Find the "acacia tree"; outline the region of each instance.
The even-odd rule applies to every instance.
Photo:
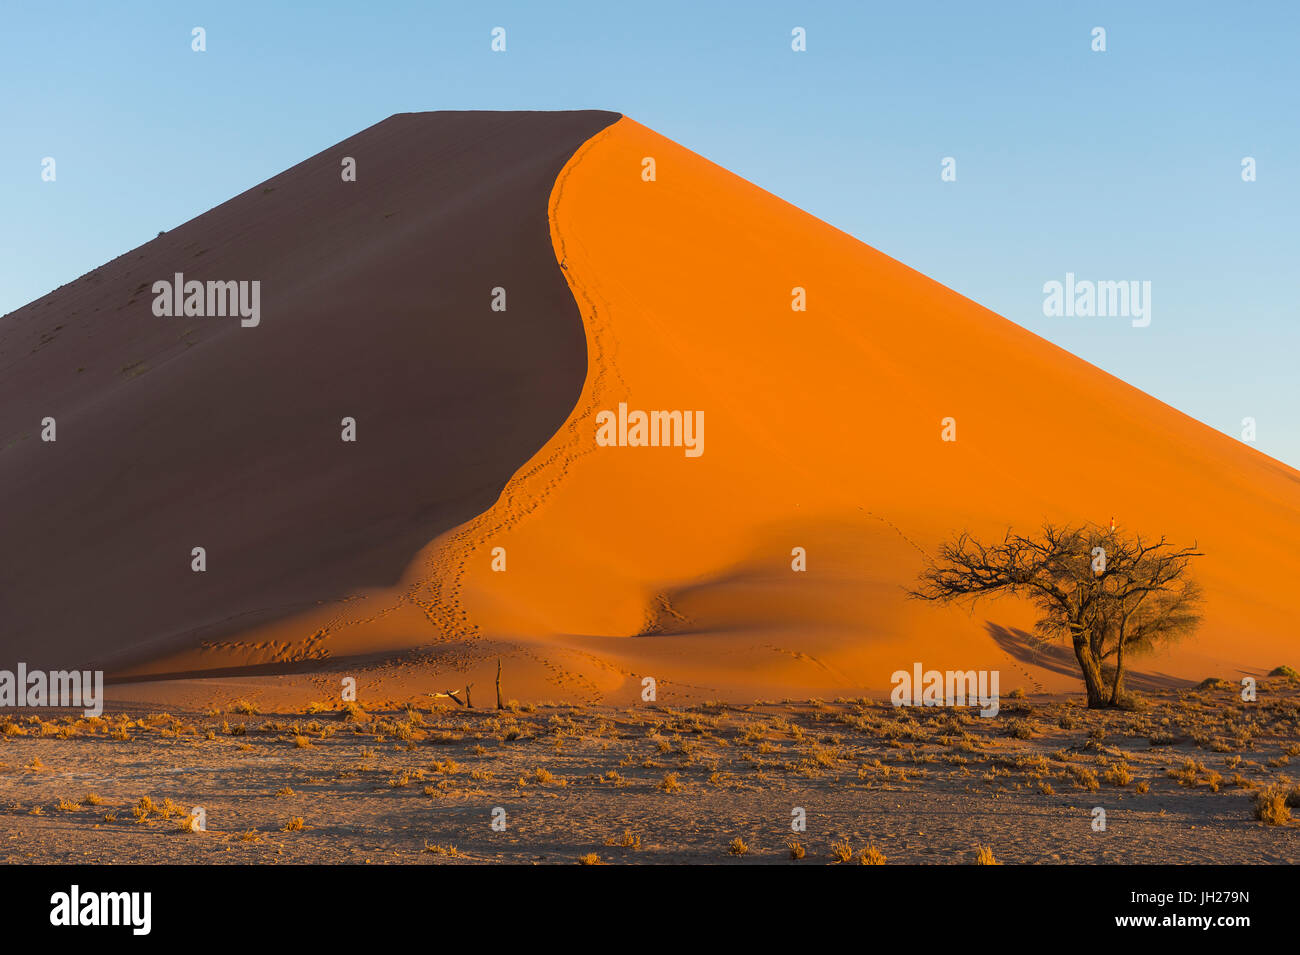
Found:
[[[941,602],[974,601],[1001,593],[1029,597],[1042,613],[1035,628],[1042,639],[1068,638],[1082,673],[1090,709],[1120,704],[1126,654],[1144,651],[1192,632],[1199,622],[1200,590],[1188,571],[1192,558],[1202,556],[1195,546],[1176,548],[1161,537],[1155,541],[1092,526],[1075,527],[1046,524],[1033,538],[1008,531],[1001,543],[986,546],[964,532],[940,547],[938,559],[929,561],[910,597]],[[1109,660],[1113,672],[1109,685],[1103,669]]]

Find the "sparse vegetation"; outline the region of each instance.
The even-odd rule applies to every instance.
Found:
[[[834,862],[841,863],[846,863],[852,860],[854,854],[851,846],[847,839],[841,839],[832,843],[831,848],[831,857]]]
[[[1271,786],[1255,794],[1255,818],[1270,826],[1278,826],[1287,825],[1291,819],[1291,812],[1287,802],[1287,793],[1281,786]]]
[[[624,829],[621,836],[607,838],[604,845],[608,846],[613,846],[638,850],[641,848],[641,836],[629,829]]]
[[[488,711],[372,703],[374,717],[344,721],[285,713],[249,718],[236,739],[228,705],[199,715],[0,716],[0,736],[9,748],[0,760],[0,787],[8,777],[36,795],[8,803],[9,818],[74,834],[115,823],[129,851],[190,853],[189,845],[259,848],[296,861],[337,840],[360,852],[340,807],[371,804],[373,817],[397,821],[435,806],[459,814],[464,807],[525,800],[542,809],[558,799],[591,813],[605,846],[618,860],[655,862],[732,851],[731,835],[712,841],[681,839],[682,819],[708,806],[754,806],[777,788],[809,789],[843,808],[852,791],[891,807],[897,792],[904,813],[925,813],[927,806],[1004,799],[1014,808],[1029,805],[1053,814],[1074,810],[1082,793],[1112,786],[1136,794],[1177,791],[1194,813],[1221,812],[1259,819],[1260,828],[1293,826],[1300,790],[1283,772],[1300,757],[1300,685],[1274,678],[1255,705],[1241,706],[1234,684],[1152,691],[1145,709],[1096,711],[1053,697],[1008,697],[1002,719],[986,720],[961,707],[898,708],[874,699],[613,709],[542,704]],[[137,765],[161,752],[172,766],[210,759],[234,780],[261,764],[268,768],[260,789],[235,786],[224,806],[205,790],[188,792],[189,775],[134,775],[136,793],[105,790],[113,809],[86,812],[106,801],[93,791],[77,799],[57,791],[63,780],[88,778],[104,743],[120,730],[134,739],[127,762]],[[885,853],[852,831],[819,849],[798,838],[785,842],[792,860],[818,856],[839,863],[883,864]],[[273,795],[296,815],[310,806],[331,839],[283,839],[273,835],[310,829],[298,814],[285,825],[246,815]],[[226,824],[206,837],[155,844],[157,834],[194,827],[188,806],[201,801]],[[397,858],[453,855],[435,841],[417,839],[396,847]],[[554,855],[497,840],[509,858],[554,860]],[[737,837],[737,860],[768,859],[748,834]],[[1161,806],[1144,799],[1141,826],[1163,826]],[[502,852],[469,839],[461,850],[484,862]],[[1023,833],[1002,848],[1009,861],[1025,861]],[[935,855],[908,846],[890,851],[907,863]],[[943,842],[942,848],[969,859],[969,843]],[[631,815],[606,814],[613,805],[638,807]],[[171,799],[138,795],[146,790],[171,792]]]
[[[886,864],[887,860],[886,856],[873,845],[871,845],[859,852],[858,861],[864,865],[882,865]]]
[[[1027,720],[1019,718],[1013,718],[1007,721],[1006,728],[1007,734],[1016,739],[1022,740],[1026,740],[1034,738],[1035,734],[1032,724]]]
[[[1133,778],[1128,766],[1121,762],[1112,764],[1106,769],[1105,777],[1106,781],[1111,784],[1118,787],[1125,787],[1131,782]]]

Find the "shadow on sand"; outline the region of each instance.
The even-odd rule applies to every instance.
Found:
[[[1079,666],[1071,649],[1061,644],[1047,642],[1024,630],[1006,627],[986,620],[986,630],[997,645],[1019,661],[1057,674],[1080,678]],[[1130,664],[1124,676],[1124,688],[1140,692],[1151,692],[1192,687],[1194,682],[1166,674],[1144,672],[1133,669]]]

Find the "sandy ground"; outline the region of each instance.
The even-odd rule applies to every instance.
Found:
[[[1296,806],[1300,793],[1288,776],[1300,751],[1300,685],[1280,679],[1264,683],[1258,703],[1242,703],[1232,686],[1153,694],[1142,709],[1096,713],[1058,696],[1005,699],[999,716],[985,720],[970,710],[906,709],[868,700],[737,705],[590,707],[554,702],[496,710],[372,705],[350,716],[327,706],[314,713],[252,713],[237,700],[219,711],[166,714],[113,711],[100,720],[35,718],[20,710],[0,717],[0,859],[6,862],[181,863],[606,863],[790,863],[795,840],[807,865],[837,861],[837,843],[852,862],[872,847],[892,864],[973,863],[981,846],[1003,863],[1294,863],[1300,860],[1300,827],[1294,819],[1272,826],[1255,818],[1259,792],[1272,787]],[[193,806],[204,807],[207,832],[191,832],[182,826]],[[805,810],[806,832],[791,831],[794,809]],[[1096,806],[1106,810],[1105,832],[1092,828]],[[504,831],[491,827],[496,808],[505,812]]]

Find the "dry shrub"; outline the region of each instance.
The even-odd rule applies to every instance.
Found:
[[[631,831],[630,829],[624,829],[621,836],[611,836],[605,840],[605,845],[610,846],[614,846],[639,850],[642,844],[640,835]]]
[[[977,846],[977,850],[975,862],[976,865],[998,865],[1000,864],[996,859],[990,847],[986,846]]]
[[[1291,812],[1287,802],[1287,794],[1283,787],[1275,785],[1267,788],[1257,793],[1254,808],[1255,818],[1271,826],[1285,825],[1291,820]]]
[[[859,852],[858,859],[859,863],[865,865],[885,865],[888,858],[873,845],[871,845]]]

